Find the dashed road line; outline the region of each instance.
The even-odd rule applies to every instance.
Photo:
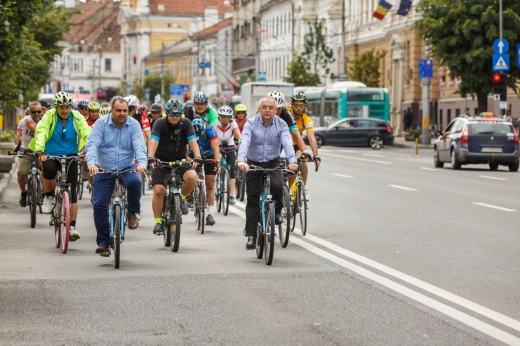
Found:
[[[333,173],[334,176],[342,177],[347,178],[353,178],[353,176],[345,175],[343,174]]]
[[[404,190],[411,191],[417,191],[417,189],[407,187],[396,185],[389,185],[387,186],[391,187]]]
[[[511,212],[515,212],[518,210],[515,210],[498,206],[493,205],[484,203],[476,202],[473,203],[473,204],[481,206],[486,207],[503,211]]]
[[[479,176],[477,177],[489,179],[495,180],[506,181],[508,180],[506,178],[502,178],[490,176]]]

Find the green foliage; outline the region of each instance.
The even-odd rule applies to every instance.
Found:
[[[148,88],[150,89],[150,95],[152,102],[156,94],[161,94],[161,75],[157,73],[144,77],[144,83],[138,78],[133,84],[134,86],[131,92],[136,95],[140,100],[144,101],[145,97],[145,89]],[[161,97],[165,100],[170,100],[169,94],[170,84],[176,82],[166,72],[164,75],[164,93]]]
[[[6,129],[8,130],[3,131],[1,135],[0,136],[0,142],[9,142],[13,140],[15,135],[15,131],[11,129]]]
[[[492,90],[492,67],[493,41],[499,37],[499,23],[498,2],[494,0],[469,1],[465,0],[422,0],[418,5],[418,10],[423,17],[416,24],[425,42],[430,45],[432,55],[439,61],[441,65],[450,68],[450,78],[461,78],[458,93],[463,96],[471,95],[478,97],[479,111],[487,111],[487,96]],[[520,2],[516,0],[503,0],[503,36],[511,45],[509,52],[510,60],[513,65],[516,58],[514,44],[520,40],[518,28],[520,27]],[[520,77],[520,69],[513,67],[509,73],[509,86],[516,91],[517,81]]]
[[[327,46],[327,39],[323,32],[323,24],[316,19],[313,23],[309,23],[309,32],[304,37],[304,49],[303,56],[309,63],[312,73],[318,75],[319,73],[318,67],[320,67],[323,74],[320,76],[326,79],[330,72],[330,70],[327,66],[335,61],[333,49]]]
[[[0,180],[4,178],[4,173],[0,173]]]
[[[302,55],[297,55],[289,64],[287,68],[287,72],[288,76],[284,79],[288,82],[294,83],[295,86],[316,86],[321,83],[319,75],[315,73],[310,73],[310,64]]]
[[[373,47],[372,49],[359,55],[349,63],[352,65],[348,67],[349,71],[349,78],[352,80],[359,81],[366,84],[369,87],[380,87],[380,61],[384,58],[388,51],[383,51],[376,53]]]

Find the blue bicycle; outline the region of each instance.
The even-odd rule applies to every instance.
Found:
[[[216,175],[215,182],[215,199],[217,207],[217,212],[223,212],[223,215],[228,215],[230,197],[230,169],[232,169],[229,164],[227,160],[228,153],[233,151],[237,151],[239,148],[230,148],[221,146],[220,149],[222,160],[220,168],[220,173]]]
[[[109,257],[111,253],[111,249],[114,250],[114,260],[115,268],[118,269],[120,265],[120,260],[121,244],[124,240],[125,232],[125,221],[127,205],[126,196],[126,188],[120,184],[120,177],[127,172],[133,173],[137,173],[137,170],[132,169],[121,171],[113,171],[105,169],[99,169],[99,173],[107,173],[115,175],[115,179],[113,191],[109,206],[109,220],[110,236]]]

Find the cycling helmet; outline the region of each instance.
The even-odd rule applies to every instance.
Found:
[[[143,113],[146,112],[147,106],[143,104],[142,104],[138,106],[139,111]]]
[[[231,107],[227,106],[223,106],[218,109],[218,114],[221,115],[230,117],[233,116],[233,111]]]
[[[183,109],[183,105],[182,102],[176,99],[171,99],[166,103],[165,108],[166,112],[170,115],[176,115],[182,113]]]
[[[159,103],[154,103],[153,105],[152,103],[151,110],[153,112],[158,112],[162,111],[162,105]]]
[[[26,115],[29,115],[30,113],[30,107],[27,107],[25,111]]]
[[[247,106],[243,104],[239,104],[235,106],[235,110],[234,110],[236,113],[241,112],[247,112]]]
[[[109,107],[105,107],[101,108],[100,112],[100,116],[105,116],[109,114],[110,114],[111,110],[111,108]]]
[[[73,101],[72,97],[69,93],[61,91],[54,95],[53,102],[55,106],[64,105],[72,105]]]
[[[42,99],[43,100],[39,100],[39,102],[42,107],[51,108],[51,106],[46,100]]]
[[[137,107],[141,104],[140,103],[137,97],[133,95],[129,95],[123,98],[127,101],[129,107],[132,106]]]
[[[185,102],[185,109],[191,108],[189,109],[193,108],[194,104],[193,100],[189,100]]]
[[[97,102],[93,101],[88,104],[88,110],[99,110],[100,108],[100,104]]]
[[[196,135],[199,136],[203,135],[205,132],[205,124],[203,120],[199,118],[195,118],[192,122],[193,127]]]
[[[206,93],[202,92],[197,92],[193,97],[193,101],[196,102],[205,103],[203,102],[208,102],[209,98],[209,97]]]
[[[110,107],[110,102],[107,102],[105,101],[101,103],[101,107],[103,108],[106,107]]]
[[[267,94],[267,96],[269,96],[276,100],[277,108],[283,107],[285,104],[285,96],[281,93],[277,91],[273,91]]]
[[[78,107],[80,107],[87,108],[89,103],[87,100],[80,100],[78,103]]]
[[[307,102],[307,98],[305,94],[306,93],[299,92],[292,95],[291,100],[293,102],[302,102],[306,103]]]

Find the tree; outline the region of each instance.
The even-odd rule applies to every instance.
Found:
[[[349,73],[349,78],[352,80],[359,81],[365,84],[369,87],[380,87],[380,62],[386,55],[387,51],[381,51],[375,54],[375,50],[373,47],[372,49],[359,55],[349,63],[352,65],[348,67]]]
[[[477,98],[479,111],[487,111],[487,96],[493,89],[492,76],[492,54],[494,54],[492,47],[494,40],[499,37],[499,23],[498,2],[494,0],[469,1],[465,0],[422,0],[418,6],[418,10],[423,16],[416,24],[425,43],[430,46],[432,56],[438,60],[440,65],[449,67],[451,79],[457,78],[461,79],[458,90],[459,95],[466,97],[468,94]],[[516,0],[503,0],[503,37],[512,44],[519,42],[520,12],[520,3]],[[520,69],[510,68],[508,84],[516,93],[516,85],[520,75]],[[517,59],[514,49],[510,49],[511,63]]]
[[[140,100],[144,100],[145,96],[145,89],[148,88],[150,89],[150,95],[152,99],[158,94],[161,94],[161,76],[159,73],[155,73],[149,75],[144,78],[144,82],[141,82],[141,80],[135,80],[134,87],[132,91]],[[165,72],[164,77],[164,93],[161,97],[165,100],[169,100],[170,98],[169,92],[170,88],[170,84],[175,82],[175,80],[170,78],[170,76]]]
[[[294,83],[295,86],[316,86],[320,84],[320,77],[315,73],[310,73],[310,64],[302,55],[297,55],[289,64],[287,68],[287,72],[288,76],[284,79],[288,82]]]
[[[314,22],[309,24],[309,32],[304,37],[304,49],[303,56],[309,63],[312,73],[322,77],[326,79],[330,72],[329,65],[335,61],[333,49],[328,46],[326,37],[323,33],[323,24],[317,21],[317,17]],[[322,74],[320,76],[318,66],[321,70]]]

